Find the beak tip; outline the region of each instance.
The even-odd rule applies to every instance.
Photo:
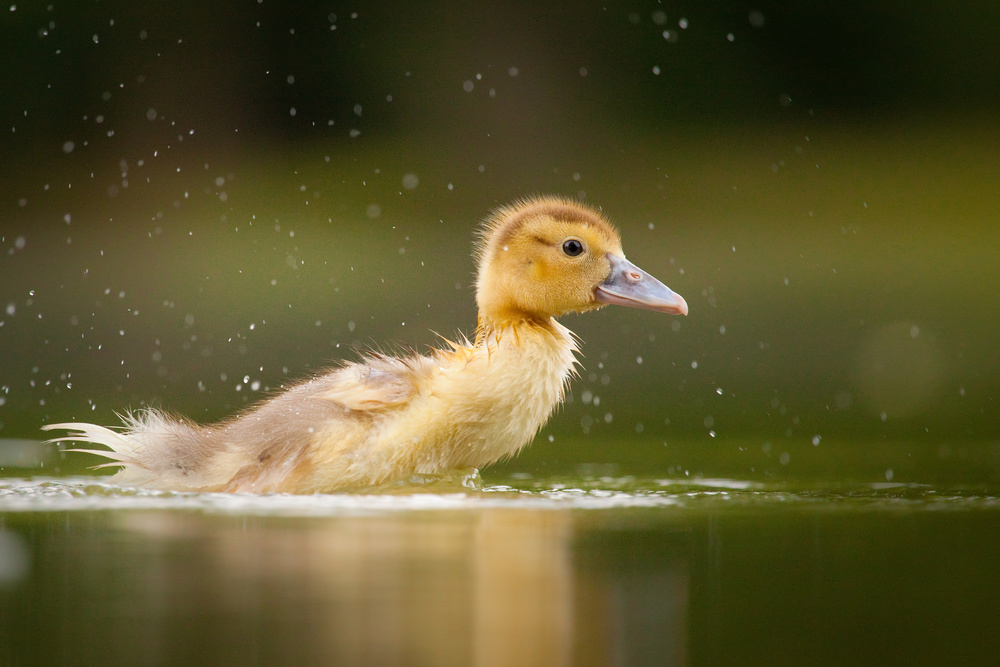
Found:
[[[629,307],[645,309],[676,315],[688,315],[689,309],[685,299],[658,280],[622,257],[610,254],[608,258],[612,270],[607,279],[595,288],[594,297],[596,302],[604,304],[615,304]]]

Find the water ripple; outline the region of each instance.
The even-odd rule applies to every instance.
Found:
[[[0,512],[52,512],[122,510],[177,510],[224,514],[291,516],[328,516],[399,512],[430,512],[500,508],[550,510],[599,510],[633,508],[721,511],[730,509],[781,508],[816,510],[943,510],[1000,509],[1000,496],[980,489],[940,489],[917,485],[866,484],[841,488],[836,486],[795,488],[784,485],[769,487],[759,483],[736,480],[700,480],[638,479],[633,477],[581,479],[540,482],[484,485],[441,492],[421,486],[395,488],[387,492],[342,493],[306,495],[268,494],[188,493],[129,488],[85,477],[0,479]]]

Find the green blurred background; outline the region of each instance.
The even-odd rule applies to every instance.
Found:
[[[96,2],[10,3],[2,15],[0,117],[0,439],[37,439],[40,424],[73,419],[116,424],[116,412],[150,403],[201,421],[219,419],[363,347],[394,341],[418,349],[475,324],[470,249],[475,222],[495,206],[534,192],[558,193],[599,205],[620,226],[628,257],[688,298],[687,319],[613,308],[564,321],[585,340],[582,378],[532,449],[507,467],[552,474],[574,463],[614,464],[617,470],[746,478],[765,474],[921,481],[944,475],[967,482],[1000,480],[998,429],[1000,189],[1000,6],[980,1],[939,8],[902,2],[616,3],[285,3],[249,0],[204,4]],[[79,456],[47,464],[72,473],[93,460]]]

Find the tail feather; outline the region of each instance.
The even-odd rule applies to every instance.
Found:
[[[134,457],[135,442],[129,438],[127,430],[124,434],[99,425],[87,423],[73,422],[42,425],[42,430],[61,430],[70,431],[67,435],[47,440],[45,444],[64,442],[84,442],[89,444],[102,445],[111,448],[103,450],[74,448],[65,451],[88,453],[104,457],[113,460],[99,466],[118,465],[141,465]]]
[[[78,422],[42,425],[43,430],[65,430],[68,434],[46,441],[50,443],[73,442],[102,446],[108,449],[80,448],[66,450],[98,455],[110,460],[94,467],[121,466],[115,481],[154,488],[195,489],[215,486],[220,483],[219,475],[222,471],[214,464],[221,451],[218,443],[199,427],[185,420],[173,418],[157,410],[148,409],[120,416],[124,426],[116,430],[93,424]]]

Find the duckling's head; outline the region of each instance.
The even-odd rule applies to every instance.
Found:
[[[477,249],[478,268],[477,300],[481,323],[494,326],[522,320],[546,320],[551,317],[615,304],[685,315],[688,311],[686,301],[666,286],[625,259],[619,235],[613,226],[600,212],[571,200],[546,196],[523,200],[495,210],[484,222]]]

